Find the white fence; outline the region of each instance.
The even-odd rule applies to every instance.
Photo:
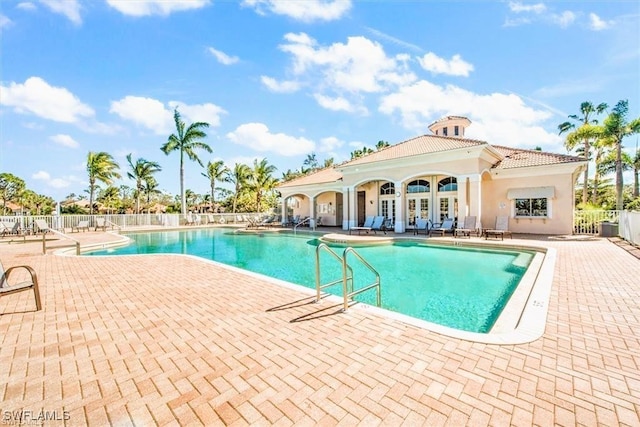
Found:
[[[640,245],[640,212],[634,211],[624,211],[620,213],[619,222],[619,235],[627,241],[631,242],[635,245]]]
[[[600,230],[600,224],[605,221],[617,223],[619,221],[620,211],[616,210],[589,210],[585,211],[577,210],[574,213],[574,234],[599,234]]]

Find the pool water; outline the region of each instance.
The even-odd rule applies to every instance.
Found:
[[[440,246],[410,241],[391,244],[357,247],[356,251],[379,272],[381,279],[382,308],[449,327],[472,332],[488,333],[523,276],[533,256],[532,252],[507,250],[493,250]],[[133,243],[125,247],[91,252],[90,255],[104,255],[170,253],[190,254],[315,289],[316,246],[320,243],[314,236],[277,233],[236,233],[228,229],[200,229],[194,230],[130,234]],[[342,278],[341,264],[325,251],[320,251],[321,283],[327,283]],[[375,276],[350,254],[348,258],[354,274],[354,289],[362,288],[374,282]],[[374,305],[376,300],[375,290],[371,290],[354,297],[359,301]],[[342,295],[341,283],[324,290],[337,295]],[[334,251],[341,255],[344,247],[333,247]]]

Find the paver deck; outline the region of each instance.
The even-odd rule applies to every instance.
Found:
[[[0,243],[0,255],[5,267],[26,263],[36,269],[40,280],[44,310],[36,312],[31,291],[0,298],[0,424],[16,424],[21,410],[23,420],[40,416],[53,417],[45,425],[401,425],[640,425],[640,260],[604,238],[591,241],[525,241],[556,248],[558,254],[546,330],[542,338],[528,344],[498,346],[453,339],[362,310],[339,313],[340,305],[325,301],[317,306],[310,295],[191,257],[172,255],[89,257],[42,255],[40,243]],[[93,232],[72,235],[86,243],[112,239],[109,233]]]

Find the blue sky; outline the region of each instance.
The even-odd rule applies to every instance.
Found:
[[[179,193],[178,153],[164,154],[160,149],[174,129],[172,111],[177,107],[185,120],[210,122],[207,141],[214,153],[199,152],[202,162],[221,159],[229,166],[264,158],[277,167],[276,177],[301,166],[307,154],[315,152],[320,161],[332,156],[337,163],[348,159],[350,151],[384,140],[393,144],[429,132],[427,126],[444,115],[463,115],[473,121],[465,136],[496,144],[566,153],[556,126],[578,112],[581,101],[614,103],[628,98],[631,118],[640,116],[640,7],[637,1],[527,2],[459,1],[183,0],[177,1],[77,0],[1,1],[0,6],[0,170],[23,178],[31,190],[62,200],[69,193],[83,194],[88,185],[85,162],[88,151],[110,152],[126,174],[126,154],[159,162],[163,169],[157,176],[161,190]],[[196,162],[187,162],[185,184],[195,192],[206,194],[210,185]],[[635,149],[636,136],[625,140],[629,151]],[[125,178],[116,184],[134,185]]]

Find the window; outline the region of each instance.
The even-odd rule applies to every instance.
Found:
[[[393,195],[395,192],[395,187],[393,183],[385,183],[387,184],[383,184],[380,188],[380,195]]]
[[[428,181],[419,179],[420,180],[415,180],[411,182],[407,185],[407,189],[406,192],[409,193],[421,193],[430,192],[430,184]]]
[[[547,198],[524,198],[522,199],[515,199],[515,211],[516,209],[515,217],[548,217],[547,201],[548,202]]]
[[[439,181],[438,184],[438,191],[440,192],[451,191],[457,191],[457,179],[454,177],[448,177],[450,178],[445,178]]]
[[[447,136],[448,134],[448,129],[449,128],[445,127],[443,129],[443,136]]]
[[[457,136],[459,135],[459,126],[454,126],[454,135]]]

